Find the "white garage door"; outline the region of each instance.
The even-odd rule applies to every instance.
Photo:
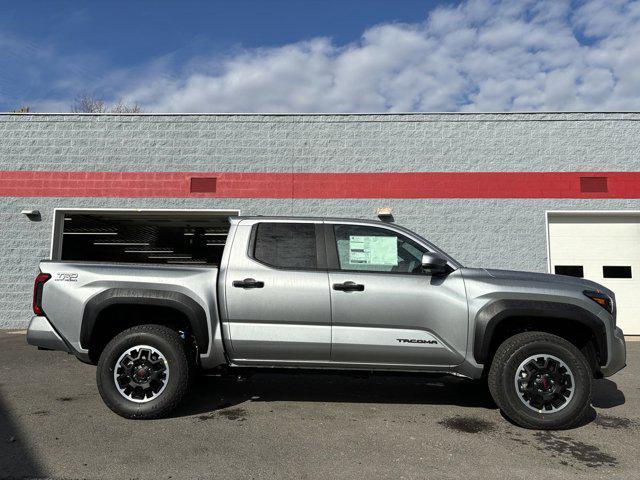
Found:
[[[640,335],[640,215],[611,213],[603,214],[583,214],[549,213],[549,241],[551,273],[565,274],[582,277],[595,281],[614,291],[616,295],[618,312],[618,324],[626,334]]]

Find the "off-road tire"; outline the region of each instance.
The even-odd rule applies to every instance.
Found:
[[[96,376],[98,389],[105,404],[115,413],[125,418],[132,419],[153,419],[163,417],[176,408],[182,399],[188,388],[191,374],[191,369],[184,343],[177,332],[164,326],[151,324],[132,327],[120,333],[109,342],[101,353],[98,363]],[[114,370],[117,362],[121,355],[129,349],[138,345],[148,345],[160,351],[167,361],[169,372],[169,376],[164,389],[157,397],[144,403],[137,403],[126,398],[118,391],[114,378]]]
[[[488,386],[494,400],[505,416],[519,426],[530,429],[549,430],[567,429],[575,426],[583,420],[590,408],[591,400],[592,373],[587,360],[577,347],[566,340],[550,333],[532,331],[518,334],[506,339],[498,348],[491,364],[488,379]],[[516,371],[522,362],[529,357],[538,354],[552,355],[560,359],[570,368],[574,378],[575,387],[573,396],[565,407],[556,412],[548,413],[535,411],[527,407],[519,397],[515,384]]]

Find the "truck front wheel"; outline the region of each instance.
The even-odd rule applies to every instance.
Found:
[[[501,344],[493,358],[488,379],[488,385],[494,400],[503,413],[511,420],[522,427],[542,430],[570,428],[580,422],[586,414],[590,405],[592,375],[586,358],[573,344],[558,336],[543,332],[525,332],[510,337]]]
[[[158,325],[142,325],[127,329],[116,336],[106,345],[99,359],[97,370],[97,384],[102,399],[111,410],[123,417],[133,419],[150,419],[162,417],[170,412],[179,404],[187,389],[189,381],[189,364],[184,345],[178,333],[164,326]]]

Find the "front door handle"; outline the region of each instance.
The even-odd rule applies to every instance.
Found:
[[[364,291],[365,287],[363,284],[355,284],[357,283],[350,281],[346,281],[348,282],[341,283],[337,283],[333,284],[333,289],[339,291]]]
[[[252,278],[247,278],[243,280],[237,280],[232,282],[233,287],[240,288],[248,289],[253,288],[264,288],[264,281],[258,281]]]

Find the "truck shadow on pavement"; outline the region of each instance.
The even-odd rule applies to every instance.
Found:
[[[248,402],[294,401],[309,402],[378,403],[382,404],[445,404],[488,409],[497,409],[487,389],[486,384],[454,377],[429,377],[373,375],[368,377],[364,375],[330,374],[301,374],[257,373],[245,379],[230,377],[202,376],[196,379],[190,392],[174,415],[178,417],[206,413]]]
[[[36,457],[23,429],[13,420],[14,416],[8,407],[0,391],[0,478],[45,478],[46,474],[43,467]]]
[[[624,404],[626,400],[623,392],[619,390],[616,383],[608,379],[594,380],[592,395],[592,406],[599,408],[612,408]]]
[[[189,394],[172,416],[177,417],[209,413],[250,402],[264,402],[287,401],[433,405],[450,405],[483,409],[497,409],[485,382],[468,380],[455,377],[428,377],[381,375],[362,376],[339,374],[287,374],[257,373],[247,378],[204,376],[197,378]],[[594,381],[593,406],[600,408],[610,408],[624,403],[626,399],[615,383],[607,379]],[[589,423],[596,418],[596,411],[592,408],[584,423]]]

